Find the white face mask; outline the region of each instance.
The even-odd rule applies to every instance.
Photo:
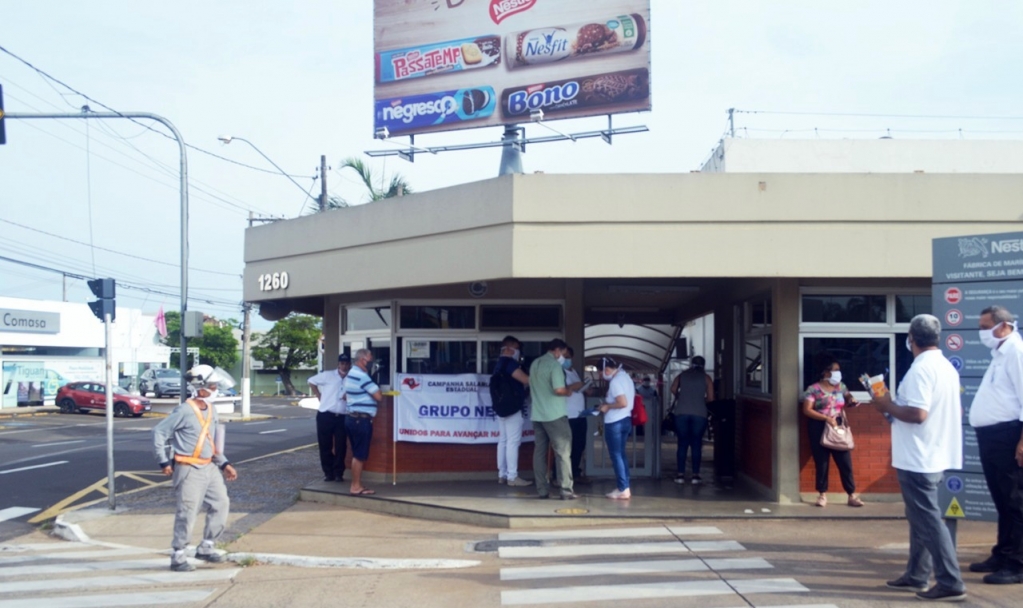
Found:
[[[835,370],[830,372],[829,382],[833,385],[837,386],[841,383],[842,375],[840,371]]]
[[[516,349],[515,348],[510,356],[512,358],[517,361],[521,359],[521,354],[520,350]]]
[[[912,344],[909,338],[907,337],[905,344],[906,348],[908,351],[912,352]]]
[[[611,380],[615,374],[616,372],[617,371],[613,371],[609,373],[605,370],[606,371],[602,372],[602,376],[604,380]]]
[[[994,336],[994,331],[1004,324],[1003,322],[990,329],[983,329],[979,330],[980,341],[987,347],[993,350],[999,347],[1000,343],[1005,339]]]
[[[562,354],[557,357],[557,361],[561,364],[563,365],[566,359],[565,358]]]

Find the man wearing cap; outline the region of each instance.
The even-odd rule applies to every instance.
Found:
[[[345,378],[351,367],[350,355],[342,354],[338,357],[337,370],[326,370],[310,378],[308,383],[319,400],[319,406],[316,418],[316,424],[320,461],[326,482],[342,482],[345,469],[345,459],[347,452],[346,410],[347,404],[343,386]]]
[[[156,458],[164,474],[173,477],[176,505],[172,544],[171,571],[186,572],[196,569],[187,560],[187,548],[195,520],[204,504],[208,507],[202,543],[196,549],[196,558],[212,563],[222,563],[226,558],[215,550],[215,544],[225,529],[229,511],[229,500],[224,480],[232,481],[237,478],[237,472],[216,446],[218,419],[213,401],[217,395],[217,371],[204,364],[191,369],[188,376],[196,392],[194,396],[179,405],[153,429],[154,446]]]
[[[969,421],[976,432],[980,459],[987,485],[998,514],[997,541],[986,561],[970,564],[969,571],[986,573],[982,582],[989,584],[1023,584],[1023,340],[1017,330],[1015,316],[1002,306],[992,306],[981,311],[979,322],[980,341],[991,350],[992,359],[970,408]]]

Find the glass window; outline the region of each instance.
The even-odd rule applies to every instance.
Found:
[[[803,387],[807,387],[820,379],[820,370],[816,369],[818,353],[826,351],[837,359],[841,369],[844,383],[852,391],[866,391],[857,378],[864,373],[870,375],[885,374],[887,381],[890,356],[890,342],[888,337],[837,337],[833,338],[803,338]]]
[[[747,304],[749,312],[749,328],[766,328],[771,326],[772,322],[772,312],[770,300],[757,300]]]
[[[476,329],[475,306],[401,306],[400,311],[400,328],[405,329]]]
[[[442,341],[430,340],[429,345],[429,358],[408,358],[405,363],[405,373],[416,374],[451,374],[476,373],[477,353],[477,341]]]
[[[368,340],[368,347],[373,355],[374,361],[378,364],[376,372],[370,375],[374,382],[381,386],[391,385],[391,352],[389,340],[384,339],[379,341]]]
[[[905,344],[908,338],[908,333],[897,333],[895,336],[895,381],[894,386],[891,382],[891,376],[886,375],[886,380],[891,390],[896,390],[908,371],[912,364],[914,359],[912,352],[905,348]]]
[[[532,330],[561,330],[561,305],[482,305],[481,310],[481,328],[491,330],[527,329]]]
[[[896,295],[896,323],[909,323],[913,317],[919,314],[931,314],[932,310],[932,297],[929,295]]]
[[[378,306],[380,307],[357,308],[346,308],[346,332],[390,329],[391,319],[391,310],[389,306]]]
[[[816,323],[886,323],[886,297],[882,295],[821,295],[807,294],[802,296],[802,321]]]
[[[501,341],[485,341],[483,344],[483,358],[482,373],[493,375],[497,361],[500,356]],[[545,343],[541,341],[526,341],[520,343],[520,349],[522,356],[522,361],[523,369],[527,371],[533,360],[545,353],[544,349]]]
[[[746,340],[743,353],[744,369],[744,389],[756,392],[764,392],[766,388],[764,384],[765,372],[765,357],[764,346],[762,337],[756,337]]]

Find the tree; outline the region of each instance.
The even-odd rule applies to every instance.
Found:
[[[226,369],[230,369],[237,361],[239,345],[238,340],[233,336],[232,328],[237,325],[237,321],[233,320],[222,321],[209,317],[204,324],[202,338],[188,338],[190,348],[198,347],[200,349],[199,358],[201,363]],[[180,347],[181,317],[180,312],[176,311],[165,312],[168,336],[161,340],[163,344],[173,347]],[[179,368],[179,356],[171,356],[170,367]],[[187,360],[189,365],[195,365],[191,357]]]
[[[384,189],[384,179],[380,179],[379,188],[375,183],[376,179],[371,170],[362,160],[355,157],[350,157],[343,160],[339,171],[349,169],[355,172],[360,180],[366,186],[367,194],[366,200],[370,202],[402,196],[413,192],[407,181],[398,173],[393,174]],[[329,196],[326,209],[330,210],[348,207],[352,205],[343,198],[336,196]],[[312,207],[313,211],[317,211],[319,207]],[[313,206],[312,201],[308,205]]]
[[[275,323],[273,328],[254,339],[255,344],[252,350],[252,356],[263,363],[265,367],[276,371],[284,386],[286,394],[293,395],[297,393],[291,378],[291,372],[298,367],[312,363],[317,360],[319,340],[321,333],[321,320],[317,317],[301,314],[293,314]]]

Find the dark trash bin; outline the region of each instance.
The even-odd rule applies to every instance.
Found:
[[[736,414],[736,401],[732,399],[714,400],[707,404],[714,430],[713,440],[714,450],[714,473],[717,480],[728,478],[734,478],[736,473],[735,454]]]

